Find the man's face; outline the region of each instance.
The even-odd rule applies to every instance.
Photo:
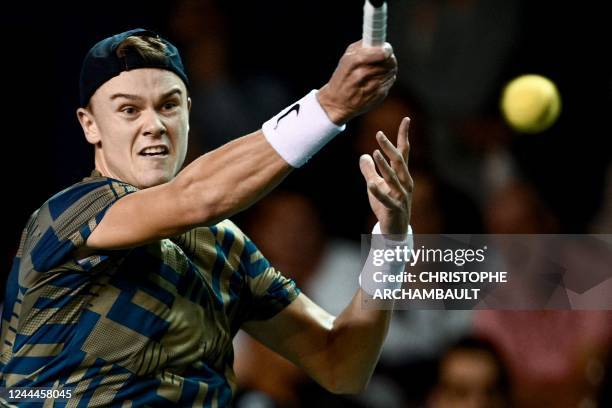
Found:
[[[499,369],[494,359],[487,352],[475,350],[455,350],[445,357],[440,368],[439,381],[429,405],[432,408],[500,408],[506,406],[506,402],[499,388]]]
[[[173,178],[180,169],[186,156],[189,129],[188,118],[190,105],[185,86],[181,79],[171,71],[153,68],[143,68],[124,72],[108,81],[96,90],[90,101],[90,109],[79,109],[77,112],[89,142],[96,146],[96,168],[105,176],[114,178],[130,183],[142,189],[167,182]]]

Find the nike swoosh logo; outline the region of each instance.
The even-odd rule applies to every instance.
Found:
[[[286,112],[284,114],[278,118],[276,126],[273,128],[275,129],[277,128],[280,121],[282,119],[289,115],[292,111],[295,111],[296,112],[296,116],[299,115],[300,105],[301,104],[297,103],[293,106]]]

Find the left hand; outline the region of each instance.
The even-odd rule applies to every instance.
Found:
[[[404,118],[399,127],[397,139],[397,146],[394,146],[382,132],[378,132],[376,137],[381,150],[375,150],[372,156],[365,154],[360,157],[360,168],[367,184],[369,203],[380,224],[382,234],[406,234],[410,220],[413,185],[413,181],[408,169],[409,144],[408,139],[409,118]]]

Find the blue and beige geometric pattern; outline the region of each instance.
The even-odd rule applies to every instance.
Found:
[[[269,319],[298,297],[299,290],[293,281],[284,277],[268,263],[256,247],[230,220],[212,226],[195,228],[180,236],[129,249],[100,251],[79,260],[74,251],[82,246],[110,206],[120,198],[138,190],[130,185],[93,172],[91,176],[55,195],[32,215],[25,228],[8,280],[0,333],[0,387],[69,387],[73,389],[73,397],[63,402],[46,401],[45,406],[90,407],[222,407],[230,405],[235,387],[232,340],[244,321]]]

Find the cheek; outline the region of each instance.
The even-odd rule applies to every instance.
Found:
[[[104,129],[102,133],[103,135],[102,139],[103,147],[107,150],[112,151],[116,153],[129,154],[131,153],[131,149],[135,140],[133,126],[126,125],[116,120],[108,124]]]
[[[175,165],[175,171],[179,171],[182,167],[185,161],[187,154],[188,147],[187,140],[187,136],[185,135],[186,136],[182,137],[178,143],[177,147],[177,151]]]
[[[185,121],[182,120],[176,124],[175,128],[174,137],[174,142],[178,153],[183,154],[187,151],[188,140],[189,124]]]
[[[126,139],[119,137],[121,135],[115,134],[111,137],[107,138],[107,144],[105,148],[106,150],[111,152],[118,157],[125,157],[131,155],[132,149],[132,144]]]

